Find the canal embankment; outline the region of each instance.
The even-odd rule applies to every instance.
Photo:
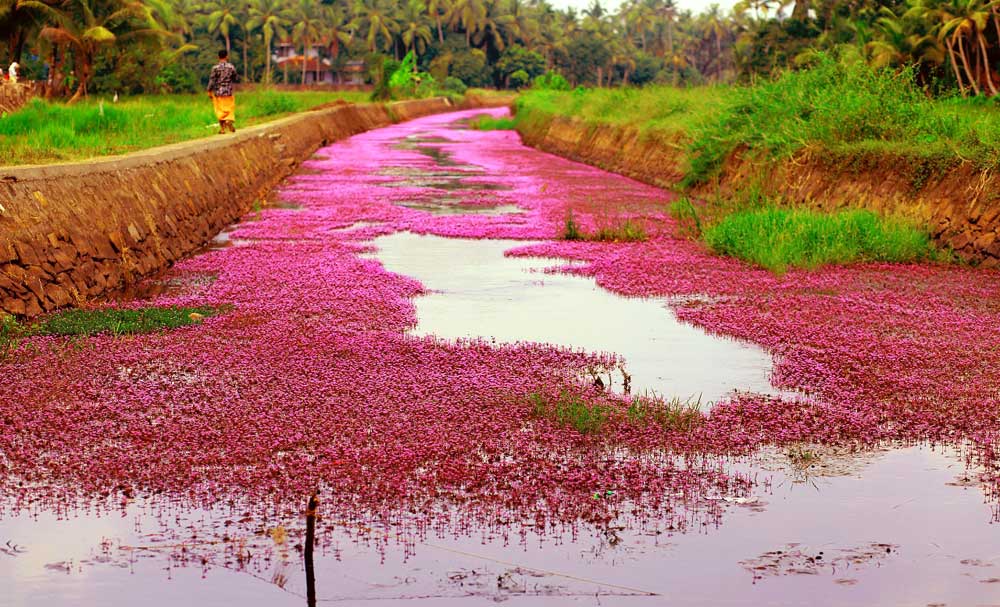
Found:
[[[404,101],[386,104],[338,104],[243,130],[234,135],[197,140],[117,156],[70,163],[0,168],[0,312],[29,317],[70,305],[78,305],[123,288],[160,271],[199,248],[265,198],[266,193],[320,147],[364,131],[439,112],[507,103],[511,100],[472,98],[457,105],[444,98]]]
[[[995,120],[989,109],[931,100],[894,81],[887,89],[866,81],[856,82],[835,69],[828,79],[801,90],[801,75],[746,89],[701,89],[693,91],[665,88],[634,90],[569,92],[531,91],[517,101],[517,128],[527,145],[705,200],[710,210],[736,210],[743,198],[828,212],[863,208],[886,218],[901,219],[926,231],[939,245],[974,263],[1000,267],[1000,206],[996,198],[998,183],[992,134]]]

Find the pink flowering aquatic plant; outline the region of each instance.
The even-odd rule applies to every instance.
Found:
[[[228,312],[172,332],[122,337],[96,336],[68,347],[64,338],[34,337],[0,368],[0,486],[10,507],[55,507],[82,498],[165,494],[203,505],[230,501],[260,505],[295,504],[319,488],[327,511],[392,518],[404,513],[432,518],[456,507],[479,523],[608,521],[623,511],[684,522],[683,506],[699,507],[698,495],[745,495],[751,481],[725,472],[716,455],[749,453],[760,445],[802,441],[863,444],[886,440],[975,441],[981,462],[991,463],[1000,416],[1000,274],[958,267],[863,265],[774,275],[733,260],[717,257],[678,235],[662,190],[526,148],[511,131],[458,130],[451,123],[481,111],[431,117],[363,134],[329,146],[277,192],[299,208],[269,208],[231,232],[240,245],[213,250],[180,263],[168,274],[181,288],[152,299],[156,305],[227,306]],[[586,262],[560,269],[594,277],[602,287],[627,296],[677,296],[677,316],[711,332],[761,344],[775,355],[774,384],[803,394],[794,400],[743,394],[715,406],[701,421],[680,427],[636,421],[627,398],[597,391],[578,382],[582,369],[618,366],[614,355],[576,352],[546,344],[497,345],[475,340],[453,342],[407,335],[416,322],[413,300],[424,287],[366,257],[373,237],[402,230],[462,238],[514,238],[529,242],[507,254]],[[643,242],[573,242],[556,240],[570,210],[585,232],[625,219],[644,228]],[[556,399],[569,389],[582,406],[601,411],[600,432],[584,433],[532,404],[532,394]],[[412,200],[470,207],[517,205],[519,213],[436,214],[402,205]],[[440,187],[447,180],[505,186],[493,189]]]

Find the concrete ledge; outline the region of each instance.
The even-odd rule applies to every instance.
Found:
[[[126,155],[60,164],[0,168],[0,311],[19,316],[33,316],[66,306],[82,304],[159,272],[204,245],[222,229],[244,215],[251,206],[321,146],[367,130],[426,115],[460,109],[444,98],[381,104],[340,104],[242,130],[235,135],[214,137],[150,149]],[[470,100],[461,107],[505,106],[510,99],[492,101]]]

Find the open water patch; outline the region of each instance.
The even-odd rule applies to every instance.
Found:
[[[114,507],[61,515],[50,512],[22,513],[0,519],[0,605],[210,605],[423,604],[612,605],[750,605],[992,604],[1000,587],[1000,561],[994,549],[1000,528],[990,524],[980,489],[953,482],[963,467],[954,454],[912,446],[869,456],[862,472],[807,480],[777,472],[749,498],[714,497],[726,512],[724,529],[696,528],[680,534],[655,521],[611,521],[600,533],[565,536],[536,528],[533,521],[511,521],[502,529],[408,533],[403,526],[368,527],[324,510],[321,500],[309,578],[304,551],[304,515],[284,512],[251,522],[230,506],[189,510],[152,498],[136,498]]]
[[[780,394],[769,382],[773,358],[759,347],[711,334],[679,321],[664,298],[625,298],[598,287],[592,278],[543,271],[561,262],[554,260],[505,257],[506,250],[527,244],[523,241],[459,239],[402,232],[375,238],[376,257],[387,270],[419,280],[431,293],[415,299],[418,322],[413,334],[453,338],[483,337],[505,343],[529,341],[618,354],[625,358],[633,394],[646,392],[700,401],[705,407],[737,390],[766,394]]]

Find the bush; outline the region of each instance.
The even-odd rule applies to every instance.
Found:
[[[560,74],[554,71],[550,71],[535,78],[533,84],[533,88],[540,90],[569,91],[570,87],[569,82]]]
[[[530,83],[530,76],[525,70],[517,70],[509,75],[508,83],[511,88],[518,89],[525,87]]]
[[[491,82],[490,72],[484,52],[478,49],[473,49],[453,53],[449,70],[449,75],[460,79],[469,87],[484,87],[489,86]]]
[[[460,79],[452,76],[449,76],[444,79],[443,86],[444,90],[449,92],[456,93],[460,95],[465,93],[468,88],[464,82]]]
[[[891,262],[913,262],[937,258],[941,256],[932,246],[928,234],[900,221],[881,218],[871,211],[853,210],[830,214],[801,209],[792,209],[769,206],[764,208],[737,212],[727,216],[704,231],[704,241],[716,252],[754,263],[776,272],[784,272],[788,267],[811,268],[827,264],[843,264],[866,261]]]
[[[498,83],[510,88],[520,88],[529,83],[532,79],[541,75],[545,72],[545,58],[537,52],[529,50],[517,45],[507,47],[501,55],[495,66]],[[519,84],[515,84],[513,75],[523,73],[518,78]]]

